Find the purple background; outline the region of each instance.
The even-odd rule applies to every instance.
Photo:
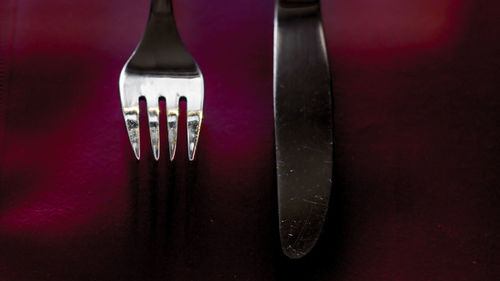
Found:
[[[499,163],[500,115],[500,4],[493,0],[338,0],[322,1],[325,28],[334,82],[336,147],[334,191],[325,230],[315,250],[303,260],[292,261],[282,256],[279,245],[273,138],[272,81],[273,0],[174,0],[177,20],[182,37],[203,71],[206,83],[205,114],[196,162],[188,164],[184,129],[180,132],[177,158],[170,164],[163,130],[161,162],[154,163],[146,129],[142,131],[142,161],[135,161],[122,119],[117,83],[121,68],[141,38],[150,5],[148,0],[69,1],[57,0],[2,0],[0,7],[0,83],[0,280],[22,281],[45,280],[393,280],[500,280],[500,178]]]

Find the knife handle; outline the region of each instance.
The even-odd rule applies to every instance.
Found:
[[[172,0],[152,0],[151,3],[151,9],[152,13],[163,13],[172,14],[173,12],[172,4]]]
[[[317,0],[277,0],[280,5],[283,6],[304,6],[320,4],[318,3],[321,1]]]

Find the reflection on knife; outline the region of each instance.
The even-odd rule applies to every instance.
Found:
[[[301,258],[313,248],[320,234],[326,216],[332,183],[333,165],[333,142],[331,83],[325,42],[321,19],[319,0],[277,0],[275,19],[274,52],[274,103],[279,219],[279,223],[281,243],[284,254],[291,258]]]

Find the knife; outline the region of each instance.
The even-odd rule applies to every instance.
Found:
[[[320,235],[326,216],[332,183],[333,165],[333,143],[331,81],[324,35],[322,26],[319,0],[277,0],[275,13],[274,48],[274,110],[279,222],[281,245],[284,254],[290,258],[295,259],[305,256],[315,245]]]

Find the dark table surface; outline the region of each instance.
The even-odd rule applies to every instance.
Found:
[[[155,164],[148,141],[143,141],[143,160],[137,162],[132,154],[121,113],[117,82],[121,68],[141,38],[149,7],[148,0],[1,0],[0,13],[0,281],[66,280],[379,280],[500,280],[500,117],[500,2],[483,0],[344,0],[322,1],[326,36],[334,80],[335,122],[335,176],[329,217],[317,247],[305,259],[292,261],[282,256],[279,245],[273,138],[272,76],[273,0],[173,0],[181,35],[203,72],[206,81],[205,114],[196,162],[188,163],[184,129],[180,132],[177,158],[170,164],[163,133],[161,162]]]

